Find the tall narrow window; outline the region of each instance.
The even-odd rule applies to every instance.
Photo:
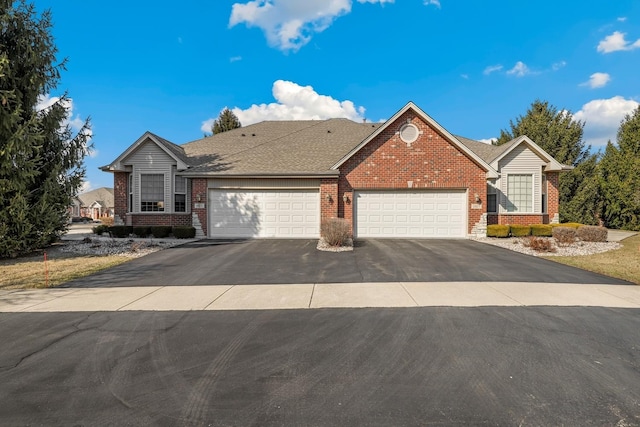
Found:
[[[497,193],[496,184],[495,180],[491,180],[487,182],[487,213],[493,213],[497,212]]]
[[[174,189],[174,212],[186,212],[186,178],[178,176],[175,176]]]
[[[533,212],[533,176],[529,174],[519,174],[515,175],[508,175],[507,180],[507,212],[523,212],[528,213]]]
[[[134,211],[133,196],[133,173],[130,173],[128,177],[128,183],[129,203],[128,209],[129,213]]]
[[[140,174],[141,204],[141,212],[160,212],[164,211],[164,174]]]

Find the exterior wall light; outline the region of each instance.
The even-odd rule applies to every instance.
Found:
[[[348,194],[346,193],[344,193],[343,198],[344,203],[349,203],[350,200]]]
[[[332,202],[332,198],[331,194],[327,193],[325,196],[326,201],[330,203]]]
[[[481,200],[478,194],[479,193],[475,193],[475,202],[477,203],[481,203]]]

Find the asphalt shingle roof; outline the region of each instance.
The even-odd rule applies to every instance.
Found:
[[[88,206],[97,201],[104,207],[114,207],[114,192],[113,188],[102,187],[97,189],[89,191],[85,193],[80,194],[76,197],[80,200],[82,206]]]
[[[472,151],[479,157],[487,163],[489,164],[506,151],[515,143],[516,139],[514,139],[504,144],[498,146],[485,143],[456,135],[455,137],[463,144]]]
[[[313,174],[330,172],[331,167],[383,124],[379,123],[357,123],[347,119],[329,119],[321,121],[267,121],[232,130],[188,143],[182,146],[191,166],[189,173],[205,173],[209,175],[248,174],[297,174],[306,173]]]

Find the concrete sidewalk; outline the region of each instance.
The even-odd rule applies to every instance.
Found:
[[[383,283],[264,285],[233,285],[88,288],[64,288],[0,291],[0,312],[153,311],[299,309],[385,307],[428,307],[443,306],[466,307],[489,306],[585,306],[623,308],[640,308],[640,286],[624,285],[470,282],[391,282]]]

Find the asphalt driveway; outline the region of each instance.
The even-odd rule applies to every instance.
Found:
[[[431,282],[530,282],[599,284],[627,284],[627,282],[470,240],[384,239],[369,239],[358,242],[354,251],[341,253],[321,252],[316,249],[317,240],[268,240],[222,241],[203,240],[164,250],[132,261],[79,280],[68,283],[67,287],[171,286],[180,285],[291,284],[320,283]]]

